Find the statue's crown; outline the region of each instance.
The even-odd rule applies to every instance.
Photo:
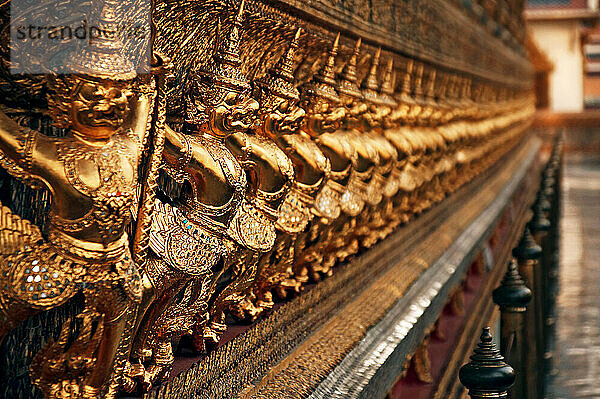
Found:
[[[397,104],[393,98],[394,90],[393,64],[393,60],[391,57],[388,61],[382,82],[380,88],[379,101],[383,104],[394,108]]]
[[[209,63],[198,69],[195,75],[212,90],[218,89],[227,91],[242,92],[250,90],[250,85],[248,80],[240,68],[242,61],[240,57],[240,30],[242,26],[245,0],[242,0],[235,16],[229,32],[226,36],[221,34],[219,25],[217,33],[215,51]]]
[[[338,89],[339,93],[345,95],[359,99],[363,97],[362,93],[360,90],[358,82],[357,71],[358,55],[359,57],[362,39],[360,37],[356,43],[350,58],[339,75],[339,80]]]
[[[335,71],[335,57],[337,56],[339,45],[340,34],[338,33],[330,50],[325,63],[317,73],[313,76],[312,80],[303,86],[303,91],[309,96],[320,97],[336,103],[341,102],[336,90]]]
[[[363,93],[365,99],[369,101],[376,101],[378,95],[379,85],[377,77],[377,71],[380,59],[381,52],[381,48],[378,48],[372,60],[370,69],[366,76],[363,80],[360,87]]]
[[[294,60],[296,52],[299,47],[299,39],[302,31],[299,27],[296,32],[294,37],[289,46],[273,68],[271,68],[265,76],[257,81],[256,84],[265,89],[272,95],[294,101],[299,101],[299,92],[294,83]]]
[[[118,0],[105,0],[100,4],[98,20],[95,24],[97,29],[98,35],[91,36],[86,45],[74,52],[69,54],[68,58],[62,61],[66,72],[86,75],[99,78],[115,80],[128,80],[136,77],[136,73],[133,63],[122,56],[122,51],[124,46],[119,33],[117,10],[119,5]]]
[[[228,35],[222,35],[220,20],[217,27],[215,51],[208,63],[200,67],[190,75],[191,81],[186,94],[186,120],[191,123],[202,124],[208,119],[204,109],[222,104],[226,96],[231,93],[249,93],[251,89],[250,83],[240,68],[242,63],[240,56],[240,30],[242,26],[245,0],[242,0],[233,21]]]

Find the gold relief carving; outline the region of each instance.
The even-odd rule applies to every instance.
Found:
[[[431,374],[431,362],[429,350],[429,343],[431,337],[427,336],[420,345],[414,355],[412,359],[416,374],[419,381],[425,383],[433,383],[433,378]]]
[[[458,288],[455,293],[451,296],[450,305],[451,310],[454,315],[461,316],[465,314],[464,293],[462,288]]]
[[[320,172],[319,186],[313,183],[315,190],[311,210],[316,217],[297,238],[294,246],[295,256],[294,261],[296,265],[293,269],[297,279],[306,280],[307,274],[318,279],[317,273],[321,270],[319,263],[322,258],[322,246],[325,241],[319,239],[323,228],[337,218],[340,212],[339,193],[329,181],[332,177],[332,166],[331,159],[325,155],[323,146],[319,144],[319,136],[330,134],[338,129],[345,112],[335,89],[335,61],[338,51],[340,34],[338,34],[321,67],[310,80],[301,86],[300,104],[306,111],[305,121],[297,135],[295,141],[301,138],[307,147],[314,149],[312,154],[296,152],[300,157],[292,158],[295,163],[299,163],[297,170],[303,170],[307,166],[314,171],[314,164],[320,164],[324,166],[319,168]],[[297,172],[296,180],[301,183]]]
[[[250,322],[282,300],[301,291],[304,284],[331,276],[337,264],[384,239],[400,225],[418,216],[491,166],[519,140],[533,112],[531,91],[484,80],[470,74],[363,45],[360,38],[351,44],[338,34],[331,45],[331,32],[257,1],[214,1],[209,9],[203,3],[181,2],[168,11],[166,2],[158,2],[158,46],[174,57],[172,67],[168,58],[153,53],[152,74],[138,77],[113,48],[101,51],[105,66],[85,62],[90,54],[82,53],[71,62],[82,74],[49,78],[49,113],[56,124],[70,131],[66,138],[51,138],[16,122],[4,114],[0,114],[0,165],[12,175],[32,186],[51,188],[53,200],[48,234],[6,207],[0,208],[0,243],[2,336],[31,315],[60,305],[81,291],[86,299],[85,310],[68,322],[82,325],[77,336],[69,338],[66,323],[58,339],[49,343],[37,354],[31,367],[31,376],[47,397],[113,397],[117,391],[146,391],[168,378],[174,358],[172,342],[191,333],[195,351],[210,352],[228,326],[227,313]],[[398,35],[410,27],[424,46],[451,26],[433,27],[440,11],[436,6],[418,7],[412,2],[391,3],[340,0],[321,4],[342,9]],[[421,381],[430,381],[428,338],[412,358]],[[170,190],[156,181],[161,167],[180,195],[158,195]],[[189,27],[174,29],[185,21],[206,21],[192,36]],[[456,312],[461,312],[459,292],[450,303]],[[175,79],[170,83],[165,79],[172,69]],[[165,21],[176,13],[182,20]]]
[[[342,7],[347,10],[351,12],[361,18],[365,20],[369,18],[370,11],[371,7],[370,6],[370,2],[365,0],[342,0]]]
[[[131,256],[125,231],[136,191],[137,171],[152,100],[147,93],[135,93],[135,72],[132,65],[118,54],[123,44],[114,36],[111,40],[90,40],[89,47],[76,55],[68,55],[65,61],[80,75],[48,76],[50,114],[57,125],[70,130],[65,138],[52,138],[30,130],[26,132],[5,114],[0,115],[2,122],[0,145],[4,167],[9,162],[14,164],[17,178],[40,182],[51,190],[53,199],[47,239],[43,239],[32,225],[3,208],[6,222],[2,228],[3,234],[12,229],[10,241],[4,241],[0,263],[2,270],[2,336],[26,318],[64,303],[80,291],[85,296],[85,310],[77,317],[82,320],[83,326],[73,343],[69,342],[67,322],[58,341],[50,341],[36,356],[31,366],[32,380],[47,397],[97,397],[107,393],[108,382],[119,354],[118,347],[126,329],[130,309],[135,309],[141,297],[140,276]],[[114,29],[114,2],[106,1],[101,10],[99,25],[107,30]],[[16,247],[10,243],[13,239],[25,243]]]
[[[371,15],[373,23],[386,28],[387,30],[392,31],[396,28],[393,18],[395,5],[395,2],[391,0],[379,0],[372,3],[375,3],[372,9]]]
[[[242,1],[229,31],[220,39],[211,61],[192,73],[193,77],[186,95],[186,123],[181,133],[166,127],[166,140],[163,155],[166,171],[179,183],[190,182],[191,192],[185,195],[180,205],[157,204],[150,236],[151,260],[144,276],[146,291],[137,321],[137,330],[133,343],[131,365],[131,377],[141,383],[144,389],[167,377],[173,360],[171,340],[196,330],[197,335],[197,348],[203,350],[205,341],[216,343],[224,329],[224,313],[228,306],[243,296],[256,275],[256,252],[268,251],[274,240],[273,221],[268,214],[243,197],[247,188],[246,175],[239,162],[226,145],[225,140],[232,135],[245,132],[254,125],[258,103],[250,97],[250,85],[240,70],[239,51],[244,5]],[[216,281],[223,278],[227,283],[216,292]],[[136,386],[130,380],[124,388],[131,390]],[[184,294],[181,298],[174,300],[175,294],[182,289]],[[219,269],[213,270],[218,261],[223,263]],[[265,225],[272,230],[260,231]]]

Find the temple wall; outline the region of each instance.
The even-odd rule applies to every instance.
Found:
[[[535,114],[534,71],[527,47],[522,0],[152,0],[149,22],[141,0],[90,0],[94,7],[82,7],[106,32],[71,52],[35,42],[45,53],[38,63],[28,51],[26,61],[57,73],[46,77],[13,75],[11,52],[35,39],[0,47],[0,240],[0,381],[0,399],[98,399],[276,398],[376,399],[465,398],[458,371],[468,360],[483,326],[508,343],[492,294],[507,271],[514,271],[513,249],[530,230],[542,241],[546,218],[556,215],[558,193],[560,158],[558,140],[531,128]],[[554,109],[582,109],[583,82],[573,85],[567,72],[581,67],[577,25],[540,25],[536,36],[552,59],[559,57],[552,83]],[[31,12],[38,22],[64,15],[70,24],[76,9],[63,0],[45,0]],[[0,22],[14,27],[13,13],[14,0],[0,4]],[[112,34],[139,22],[150,35]],[[537,268],[535,284],[544,282],[549,268]],[[148,62],[151,74],[134,67]]]

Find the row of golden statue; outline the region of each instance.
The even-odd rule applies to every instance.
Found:
[[[489,167],[518,141],[533,110],[530,92],[480,83],[472,90],[470,78],[431,69],[430,77],[423,77],[423,64],[408,61],[400,89],[395,92],[393,60],[380,67],[380,51],[373,55],[367,75],[359,82],[356,63],[362,46],[359,39],[341,74],[334,71],[339,42],[338,34],[319,71],[298,89],[294,82],[294,56],[304,32],[298,30],[283,56],[262,78],[250,83],[241,71],[240,40],[244,11],[243,0],[228,31],[222,32],[210,61],[191,72],[185,93],[186,121],[172,129],[166,116],[168,59],[153,53],[152,73],[138,76],[130,63],[119,55],[118,39],[99,38],[70,60],[69,68],[78,74],[48,76],[48,108],[54,124],[70,132],[58,139],[23,126],[0,112],[0,165],[14,177],[33,187],[47,187],[53,196],[47,233],[3,206],[0,212],[0,339],[32,315],[62,305],[81,292],[86,306],[77,317],[80,327],[74,338],[67,327],[36,354],[30,368],[31,378],[47,398],[84,397],[114,397],[119,391],[144,392],[167,378],[173,363],[172,341],[191,334],[196,351],[208,351],[218,343],[230,317],[251,321],[274,305],[274,299],[290,297],[306,283],[331,275],[335,264],[379,241]],[[106,0],[101,20],[108,30],[115,22],[111,16],[117,0]]]

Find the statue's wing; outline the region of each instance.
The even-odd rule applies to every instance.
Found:
[[[13,254],[18,251],[22,251],[39,244],[40,241],[44,241],[41,232],[37,226],[15,214],[7,207],[0,202],[0,255],[8,255]]]
[[[164,258],[168,256],[167,249],[167,243],[169,236],[169,234],[178,223],[176,219],[174,209],[168,204],[162,203],[159,199],[155,199],[154,212],[153,214],[151,227],[149,235],[149,246],[153,251],[156,254]]]
[[[79,290],[76,281],[77,275],[74,261],[65,257],[51,244],[45,240],[37,226],[29,221],[15,214],[7,207],[0,204],[0,298],[10,298],[19,302],[24,306],[44,310],[61,305],[73,296]]]

